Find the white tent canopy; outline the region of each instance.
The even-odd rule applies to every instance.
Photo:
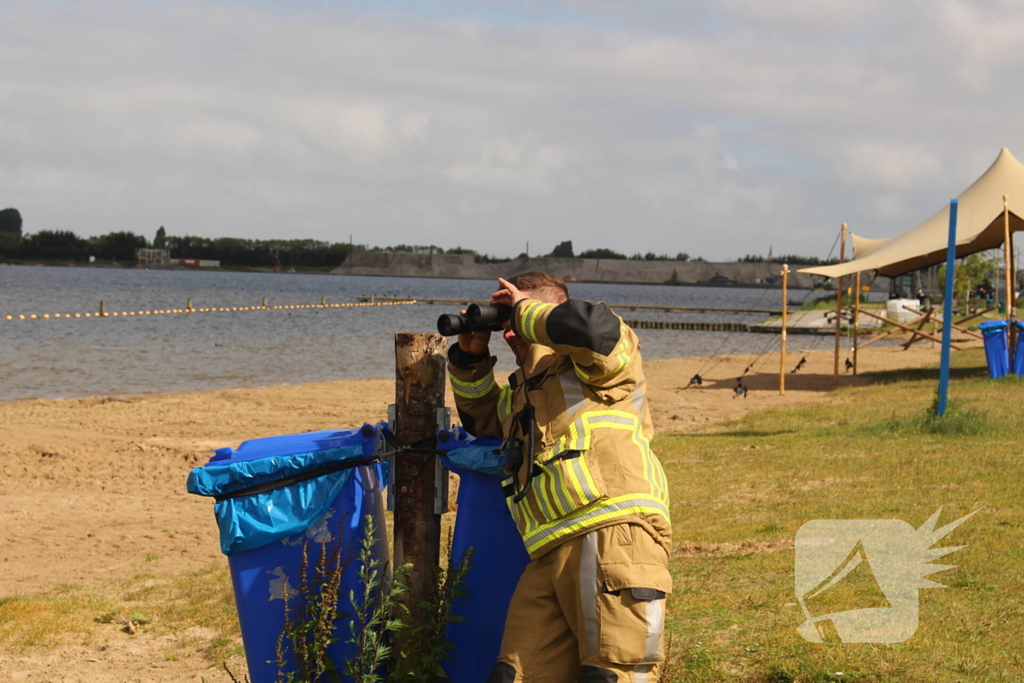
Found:
[[[1004,147],[990,168],[959,196],[956,244],[956,256],[961,257],[998,246],[1004,243],[1003,196],[1009,194],[1009,224],[1011,232],[1024,230],[1024,221],[1019,216],[1024,215],[1024,166]],[[873,271],[892,277],[945,261],[948,242],[949,206],[947,205],[934,215],[901,235],[884,239],[870,239],[852,234],[854,259],[842,264],[807,268],[799,271],[834,278],[858,272]]]

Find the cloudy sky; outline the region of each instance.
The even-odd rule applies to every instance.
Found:
[[[161,224],[172,234],[266,238],[310,238],[380,245],[407,243],[462,246],[493,254],[545,253],[564,239],[578,249],[606,246],[624,252],[684,252],[720,261],[751,253],[827,254],[842,221],[869,238],[897,234],[927,217],[984,171],[1004,145],[1024,159],[1023,4],[1004,0],[687,0],[412,1],[86,2],[1,0],[0,5],[0,204],[21,210],[26,232],[62,228],[86,236],[124,229],[151,236]]]

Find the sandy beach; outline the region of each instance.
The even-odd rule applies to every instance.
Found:
[[[225,560],[219,551],[211,501],[186,494],[185,478],[190,469],[207,461],[213,448],[236,445],[245,439],[331,428],[343,428],[383,419],[394,392],[393,380],[364,380],[244,389],[79,399],[34,400],[0,404],[0,558],[0,598],[48,593],[66,585],[83,586],[95,592],[113,591],[124,579],[146,573],[154,581]],[[786,396],[777,395],[778,356],[767,358],[744,382],[750,390],[746,398],[734,397],[735,381],[752,359],[745,355],[651,361],[646,365],[656,429],[662,433],[691,433],[763,408],[832,400],[832,351],[815,351],[798,373],[787,375]],[[164,658],[170,636],[129,635],[112,625],[92,624],[85,639],[79,633],[55,648],[0,653],[0,679],[7,681],[170,681],[229,680],[193,647],[194,655]],[[939,348],[923,343],[903,352],[902,347],[873,347],[860,353],[861,374],[938,362]],[[843,387],[871,382],[870,375],[842,375]],[[690,378],[702,370],[703,389],[686,388]],[[685,520],[677,520],[678,542],[686,540]],[[785,362],[791,370],[804,354],[794,351]],[[186,636],[202,642],[201,629]]]

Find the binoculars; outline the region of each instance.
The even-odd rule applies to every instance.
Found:
[[[470,304],[467,309],[465,314],[445,314],[440,316],[437,322],[437,329],[443,336],[452,336],[460,334],[488,330],[497,331],[502,329],[502,324],[511,318],[512,308],[508,306],[487,304]]]

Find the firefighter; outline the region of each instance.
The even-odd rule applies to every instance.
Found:
[[[486,683],[594,683],[617,682],[656,683],[664,656],[662,640],[666,595],[672,590],[668,564],[670,537],[668,484],[660,464],[649,446],[653,432],[637,335],[605,304],[570,299],[563,280],[543,273],[525,273],[500,282],[491,302],[514,307],[503,334],[519,366],[503,387],[494,378],[489,331],[462,334],[449,350],[449,373],[459,415],[465,428],[476,436],[502,438],[508,465],[503,492],[531,558],[511,600],[498,661]]]

